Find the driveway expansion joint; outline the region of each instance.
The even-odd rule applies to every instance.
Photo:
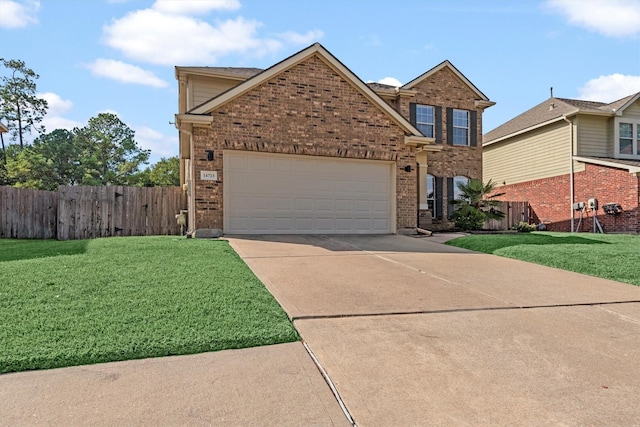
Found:
[[[472,312],[495,311],[503,311],[548,308],[562,308],[617,305],[626,304],[640,303],[640,300],[627,300],[625,301],[593,302],[581,303],[557,304],[541,305],[519,306],[466,308],[456,309],[426,310],[407,311],[376,313],[363,313],[341,314],[317,315],[300,316],[291,318],[292,322],[303,320],[323,320],[353,318],[378,317],[389,316],[401,316],[423,314],[436,314],[457,313]]]

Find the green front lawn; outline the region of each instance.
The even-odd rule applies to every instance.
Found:
[[[150,357],[185,354],[296,341],[299,337],[284,312],[264,286],[253,274],[226,241],[191,239],[172,237],[125,237],[77,241],[0,240],[0,373]]]
[[[472,235],[451,240],[447,244],[480,252],[488,253],[535,263],[640,286],[640,236],[604,234],[535,232],[533,233]]]

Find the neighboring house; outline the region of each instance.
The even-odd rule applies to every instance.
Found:
[[[506,193],[503,199],[529,201],[533,216],[532,221],[546,224],[547,229],[561,231],[593,231],[593,214],[595,213],[605,232],[640,233],[640,92],[611,103],[594,102],[552,97],[484,135],[483,144],[484,167],[483,180],[492,180],[500,185],[496,190]],[[598,200],[597,210],[589,209],[589,199]],[[585,203],[587,209],[583,209],[576,203]],[[577,230],[578,222],[582,226]]]
[[[216,229],[228,234],[357,233],[393,233],[414,232],[417,225],[432,229],[450,228],[448,201],[454,197],[453,183],[475,177],[480,178],[482,173],[480,137],[483,110],[494,104],[447,61],[399,88],[375,83],[366,84],[322,46],[316,43],[267,69],[210,67],[175,67],[179,84],[179,111],[176,118],[180,142],[181,181],[189,193],[189,229]]]
[[[0,123],[0,133],[4,133],[8,132],[8,129],[4,124]]]

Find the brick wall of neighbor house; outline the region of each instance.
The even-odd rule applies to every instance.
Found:
[[[595,198],[599,201],[598,218],[605,232],[640,234],[640,211],[639,207],[640,187],[640,177],[629,173],[625,170],[590,164],[586,164],[585,171],[576,173],[574,177],[575,202],[586,202],[591,198]],[[510,185],[500,186],[498,190],[505,193],[501,200],[529,200],[533,216],[530,220],[536,223],[544,222],[548,230],[555,231],[571,231],[569,206],[570,194],[569,174]],[[623,207],[623,212],[617,215],[605,215],[601,206],[606,203],[618,203]],[[593,231],[593,221],[590,213],[588,218],[584,217],[579,231]],[[579,220],[579,212],[575,212],[575,227]]]
[[[416,173],[403,171],[406,165],[415,165],[415,150],[404,143],[404,131],[317,56],[313,56],[265,82],[243,95],[213,111],[213,124],[211,128],[195,128],[193,135],[193,152],[196,228],[223,228],[223,150],[237,150],[392,161],[396,161],[396,225],[398,229],[416,227]],[[219,170],[218,182],[199,180],[200,170]],[[214,162],[206,161],[206,150],[215,150]]]
[[[475,105],[477,95],[448,68],[444,68],[413,87],[418,92],[414,98],[403,98],[400,103],[400,112],[404,117],[409,118],[409,102],[442,107],[442,117],[443,147],[442,151],[428,154],[427,159],[427,172],[437,177],[443,177],[443,220],[434,219],[429,225],[429,220],[421,221],[421,225],[432,230],[443,230],[452,228],[454,222],[447,220],[447,179],[458,175],[482,179],[482,109],[477,109]],[[472,111],[477,111],[477,146],[454,146],[446,144],[447,138],[447,107]],[[420,183],[422,189],[426,188],[426,183]],[[420,218],[427,217],[421,212]]]

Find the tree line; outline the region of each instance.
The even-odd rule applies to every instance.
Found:
[[[177,157],[163,158],[152,166],[143,167],[148,164],[150,151],[142,149],[135,139],[135,133],[113,113],[101,113],[89,119],[87,125],[70,130],[56,129],[48,133],[41,123],[48,109],[47,101],[36,96],[36,80],[40,77],[20,60],[6,60],[0,57],[0,64],[6,71],[0,79],[0,121],[7,127],[9,143],[5,143],[5,135],[0,133],[2,149],[0,156],[0,185],[49,190],[54,190],[60,185],[116,185],[139,186],[179,186],[179,162]],[[31,144],[26,143],[26,135],[34,132],[38,134]]]

